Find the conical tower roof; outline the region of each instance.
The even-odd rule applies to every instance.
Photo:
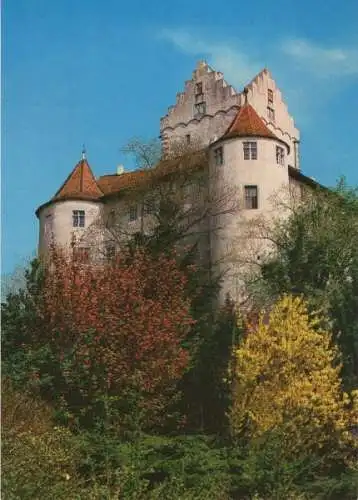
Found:
[[[257,137],[270,138],[280,140],[275,135],[265,124],[251,105],[247,103],[241,107],[233,121],[225,133],[222,138],[241,137]]]
[[[82,159],[77,163],[73,170],[54,196],[51,201],[69,198],[76,198],[94,200],[96,200],[104,195],[99,187],[84,154]]]

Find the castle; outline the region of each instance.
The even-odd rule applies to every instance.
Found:
[[[273,205],[273,195],[285,186],[300,197],[304,188],[310,188],[316,185],[315,181],[301,173],[299,162],[300,134],[269,71],[265,68],[240,93],[226,82],[222,73],[214,70],[205,62],[199,62],[190,80],[186,81],[184,91],[177,94],[175,103],[160,121],[160,136],[162,145],[163,159],[155,169],[159,171],[170,164],[172,169],[179,164],[165,159],[173,144],[200,145],[200,150],[205,151],[206,164],[200,175],[211,198],[231,190],[235,199],[240,201],[240,213],[212,213],[205,219],[206,236],[201,240],[202,250],[208,259],[216,263],[218,267],[230,269],[223,283],[222,298],[229,292],[234,298],[239,292],[232,249],[239,248],[243,251],[245,237],[247,245],[249,236],[242,230],[244,221],[246,228],[257,218],[277,211]],[[150,210],[141,211],[128,193],[145,181],[147,173],[140,170],[129,172],[119,171],[96,179],[84,155],[53,197],[37,209],[36,214],[40,222],[39,253],[45,253],[51,241],[62,246],[70,245],[74,234],[82,243],[79,248],[86,254],[91,252],[90,240],[100,240],[108,253],[114,252],[113,242],[108,246],[103,227],[99,228],[98,221],[104,217],[113,224],[115,219],[132,234],[142,228],[144,219],[148,222],[152,216]],[[253,235],[249,247],[254,248],[255,258],[259,259],[264,249],[255,246],[257,237]],[[191,199],[197,195],[191,190]],[[198,178],[194,171],[193,177]]]

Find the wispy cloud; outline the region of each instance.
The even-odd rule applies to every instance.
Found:
[[[229,42],[208,40],[191,34],[189,30],[181,29],[164,29],[159,33],[160,38],[170,42],[177,48],[183,52],[195,56],[208,57],[208,62],[215,67],[216,70],[222,71],[229,82],[238,88],[242,87],[246,84],[263,68],[263,64],[249,56],[243,45],[238,42],[234,44]]]
[[[299,65],[303,69],[308,70],[317,77],[324,77],[343,76],[358,75],[358,48],[329,48],[317,45],[307,40],[301,39],[289,39],[281,43],[281,49],[284,53],[292,58],[292,62]]]
[[[284,90],[284,95],[287,100],[290,110],[301,125],[314,121],[313,116],[341,89],[340,84],[344,76],[346,81],[358,75],[358,48],[351,47],[345,48],[320,46],[309,40],[301,39],[286,39],[272,40],[260,45],[251,43],[250,46],[236,39],[220,38],[211,34],[206,37],[201,30],[180,28],[162,29],[159,33],[159,38],[172,44],[177,50],[197,58],[204,58],[217,70],[223,72],[227,81],[239,90],[250,81],[263,67],[268,66],[277,82]],[[330,77],[329,86],[322,82],[324,77]]]

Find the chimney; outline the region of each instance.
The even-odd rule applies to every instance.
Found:
[[[116,174],[119,175],[123,174],[124,170],[124,166],[122,165],[118,165],[117,167]]]

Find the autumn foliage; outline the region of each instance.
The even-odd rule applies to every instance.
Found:
[[[182,344],[193,321],[190,315],[190,304],[184,294],[186,279],[177,267],[175,258],[161,257],[154,260],[143,251],[137,250],[133,256],[123,254],[105,265],[85,265],[78,256],[66,254],[58,249],[52,249],[51,265],[46,269],[38,309],[39,321],[34,325],[31,335],[32,345],[47,345],[51,350],[54,366],[58,366],[56,391],[62,390],[61,398],[69,408],[79,407],[83,413],[106,395],[123,403],[129,393],[140,402],[141,409],[149,407],[153,416],[162,410],[168,397],[185,370],[188,362],[188,354]],[[35,372],[31,376],[41,378],[41,373]]]

